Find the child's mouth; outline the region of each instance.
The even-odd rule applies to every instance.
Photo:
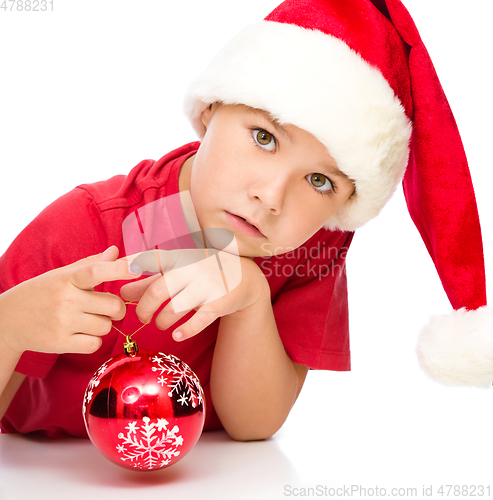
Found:
[[[233,226],[242,232],[250,236],[257,237],[265,237],[257,227],[249,222],[244,218],[238,215],[232,214],[226,211],[226,214],[231,225]]]
[[[244,218],[240,216],[236,216],[238,217],[246,222],[253,227],[256,227],[254,228],[258,229],[256,226],[250,223]]]

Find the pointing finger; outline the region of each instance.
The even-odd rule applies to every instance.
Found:
[[[165,251],[156,249],[125,257],[125,259],[129,262],[131,271],[145,273],[158,273],[162,274],[173,267],[177,260],[178,256],[175,251]]]
[[[192,249],[164,250],[154,249],[144,252],[125,257],[125,259],[129,261],[131,270],[141,273],[158,273],[165,274],[171,270],[186,267],[201,261],[209,256],[218,253],[213,250],[206,251],[203,249]]]
[[[115,245],[112,245],[103,252],[86,257],[70,264],[64,267],[64,269],[75,269],[97,262],[103,262],[114,261],[118,258],[119,250]]]
[[[69,278],[72,284],[78,288],[85,290],[90,290],[94,287],[104,282],[111,281],[135,279],[141,275],[132,273],[126,260],[116,260],[118,261],[100,262],[95,262],[76,269]]]

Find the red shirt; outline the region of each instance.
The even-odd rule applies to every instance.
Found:
[[[158,161],[143,160],[126,176],[121,175],[102,182],[79,186],[50,205],[18,236],[0,260],[0,293],[26,280],[50,270],[103,251],[112,244],[118,246],[123,256],[122,223],[127,216],[146,204],[178,192],[179,172],[184,161],[195,153],[200,144],[196,142],[184,146],[166,155]],[[333,232],[322,229],[301,247],[284,255],[255,259],[269,281],[273,307],[279,333],[289,357],[294,361],[314,369],[350,370],[347,293],[345,258],[353,233]],[[25,433],[39,431],[52,438],[67,436],[87,437],[81,411],[84,391],[91,377],[103,362],[123,352],[123,336],[113,329],[103,340],[102,347],[92,355],[70,354],[61,355],[25,352],[15,370],[27,376],[1,422],[1,431]],[[205,390],[207,409],[205,430],[222,428],[210,398],[209,379],[219,319],[197,335],[181,344],[173,341],[170,335],[176,325],[166,331],[158,330],[151,322],[134,337],[140,348],[171,353],[186,362],[197,374]],[[133,333],[141,324],[132,306],[128,306],[125,319],[114,324],[122,332]],[[118,294],[123,281],[103,283],[96,290]],[[188,320],[192,312],[180,321]]]

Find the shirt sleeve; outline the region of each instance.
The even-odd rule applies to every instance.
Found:
[[[55,201],[44,210],[20,233],[0,259],[0,294],[22,282],[35,277],[50,270],[64,266],[90,255],[104,251],[107,243],[101,223],[98,209],[90,195],[83,189],[77,188]],[[27,351],[22,356],[15,370],[30,377],[45,378],[59,355]]]
[[[347,281],[346,272],[346,254],[354,233],[342,232],[333,232],[322,229],[303,246],[279,258],[269,258],[269,265],[259,264],[272,284],[273,298],[273,309],[279,333],[285,349],[291,360],[310,368],[343,371],[350,370],[350,358]]]

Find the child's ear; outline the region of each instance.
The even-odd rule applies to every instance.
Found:
[[[202,112],[201,116],[201,120],[205,127],[207,129],[211,120],[213,112],[213,104],[211,104]]]

